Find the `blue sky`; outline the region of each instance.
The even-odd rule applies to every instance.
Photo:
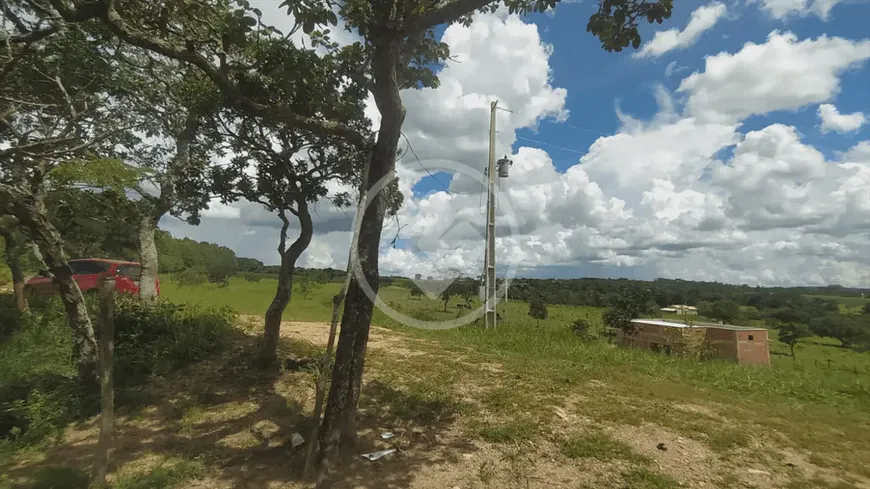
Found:
[[[558,170],[563,171],[578,161],[577,151],[584,153],[601,134],[613,134],[620,126],[614,108],[616,104],[635,117],[648,118],[656,114],[657,106],[651,90],[656,82],[675,92],[684,75],[704,69],[704,56],[721,52],[737,52],[746,42],[763,43],[772,30],[792,31],[801,39],[824,35],[858,39],[866,38],[868,34],[866,19],[870,18],[870,1],[839,3],[825,22],[814,15],[777,20],[752,5],[731,2],[728,17],[706,32],[698,43],[685,49],[670,52],[657,59],[633,59],[630,48],[618,53],[609,53],[601,49],[597,39],[585,32],[586,21],[596,7],[589,1],[558,5],[556,15],[544,14],[527,15],[525,19],[537,25],[543,41],[555,47],[550,63],[554,85],[569,88],[566,107],[571,114],[565,125],[543,121],[536,130],[522,129],[516,134],[526,139],[518,140],[514,147],[534,145],[529,139],[547,143],[539,145],[550,153]],[[842,151],[870,135],[870,125],[866,125],[857,132],[844,137],[836,133],[820,134],[816,129],[819,122],[813,106],[795,111],[780,111],[774,114],[753,116],[743,123],[746,130],[760,129],[774,120],[795,126],[801,130],[807,141],[831,157],[834,151]],[[841,112],[870,111],[870,64],[847,73],[842,79],[842,91],[836,101]],[[672,16],[661,25],[645,23],[641,25],[642,39],[647,42],[658,30],[686,26],[694,9],[709,2],[676,1]],[[414,191],[424,193],[441,188],[438,184],[423,178]],[[673,61],[686,70],[666,77],[666,66]],[[448,177],[440,173],[437,178],[444,183]]]
[[[655,84],[661,84],[675,92],[683,77],[695,71],[703,71],[705,56],[722,52],[737,52],[748,42],[764,43],[771,30],[791,31],[802,39],[823,35],[859,39],[867,37],[866,19],[870,17],[870,1],[853,1],[837,5],[825,22],[815,15],[797,16],[777,20],[755,6],[735,2],[730,4],[726,18],[704,33],[699,42],[684,49],[676,50],[654,59],[633,59],[631,47],[619,53],[608,53],[601,49],[597,39],[585,32],[586,22],[594,7],[592,2],[567,3],[558,6],[556,14],[536,14],[524,16],[524,20],[538,26],[542,40],[555,47],[550,62],[553,85],[569,88],[566,106],[571,116],[564,124],[543,120],[536,129],[519,129],[514,150],[521,146],[538,146],[548,151],[558,171],[563,171],[573,165],[598,137],[615,133],[621,125],[613,108],[617,106],[631,115],[642,119],[652,117],[658,110],[652,91]],[[757,130],[775,121],[796,126],[808,142],[832,159],[836,151],[844,151],[870,134],[870,125],[866,125],[857,132],[845,136],[835,133],[820,134],[817,128],[819,121],[814,107],[805,107],[796,111],[781,111],[771,114],[752,116],[743,122],[743,129]],[[835,101],[842,113],[870,112],[870,66],[847,72],[842,78],[842,91]],[[676,2],[672,17],[660,25],[644,23],[640,26],[644,41],[649,41],[656,31],[686,26],[694,9],[708,2],[681,2]],[[443,189],[450,179],[448,174],[433,171],[434,177],[423,178],[414,187],[415,195],[420,196]],[[680,70],[668,77],[665,73],[667,65],[674,61]],[[440,35],[446,30],[443,25],[436,32]]]

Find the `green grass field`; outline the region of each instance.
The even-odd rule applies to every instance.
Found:
[[[832,340],[809,337],[797,346],[795,359],[787,355],[788,349],[771,335],[772,368],[748,367],[722,361],[693,361],[644,351],[614,347],[600,339],[583,342],[570,331],[569,324],[578,317],[589,320],[594,334],[600,329],[602,309],[551,305],[548,318],[539,324],[529,316],[527,303],[513,302],[501,305],[502,322],[495,331],[472,325],[438,332],[402,326],[376,309],[373,323],[422,340],[430,340],[456,358],[469,357],[472,362],[502,364],[505,370],[535,383],[533,392],[511,391],[507,405],[524,405],[531,413],[554,396],[570,396],[570,388],[593,379],[608,386],[607,395],[585,405],[586,413],[594,418],[631,425],[652,422],[686,434],[706,433],[709,445],[724,452],[751,444],[746,435],[719,425],[715,418],[688,419],[668,407],[679,403],[713,402],[727,411],[753,413],[752,425],[787,435],[796,448],[816,450],[818,465],[853,469],[870,478],[870,469],[862,461],[870,452],[852,450],[858,446],[868,447],[870,439],[870,354],[839,348]],[[178,288],[170,282],[163,286],[164,295],[171,300],[226,304],[245,314],[263,315],[276,286],[273,280],[254,282],[234,279],[229,287]],[[381,288],[380,299],[410,316],[429,321],[451,319],[466,312],[456,307],[460,299],[451,300],[445,313],[442,302],[425,298],[411,298],[407,289],[393,286]],[[327,284],[312,289],[306,297],[295,296],[285,314],[286,320],[329,321],[331,297],[339,290],[339,284]],[[531,437],[537,422],[522,417],[507,423],[478,427],[479,434],[487,441]],[[417,370],[416,384],[422,391],[443,393],[443,379],[457,375],[449,366],[423,361]]]
[[[592,324],[592,333],[600,332],[602,308],[550,305],[548,319],[538,322],[528,316],[528,305],[520,301],[500,304],[501,324],[495,333],[479,327],[469,326],[441,331],[429,331],[406,327],[376,309],[373,324],[402,331],[418,337],[435,339],[449,348],[469,348],[506,360],[515,359],[532,367],[547,370],[560,377],[578,368],[582,371],[596,370],[609,375],[619,373],[663,380],[685,382],[695,386],[712,387],[751,398],[821,403],[836,406],[851,406],[870,413],[870,354],[840,348],[830,339],[813,337],[804,340],[797,346],[795,358],[788,356],[788,347],[776,340],[776,331],[771,331],[771,357],[774,368],[764,369],[741,366],[725,362],[691,362],[647,352],[611,348],[602,341],[583,344],[567,328],[574,319],[583,318]],[[193,287],[180,287],[168,280],[161,285],[163,295],[173,301],[230,306],[242,314],[263,315],[272,297],[277,282],[265,279],[255,283],[235,277],[228,287],[219,288],[212,284]],[[450,301],[445,313],[442,301],[426,298],[412,298],[406,288],[391,286],[382,288],[379,295],[382,301],[409,316],[428,321],[450,320],[468,312],[456,308],[459,298]],[[341,286],[333,283],[314,287],[306,297],[296,295],[283,315],[286,320],[311,321],[330,321],[331,300]]]

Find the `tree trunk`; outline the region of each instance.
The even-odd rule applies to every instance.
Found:
[[[199,127],[199,116],[201,109],[194,108],[188,111],[184,127],[176,137],[176,154],[166,171],[160,179],[160,195],[155,200],[152,196],[154,203],[153,208],[142,217],[139,227],[140,261],[141,269],[140,286],[140,298],[147,300],[152,300],[157,297],[157,284],[159,269],[158,254],[155,241],[155,233],[160,220],[174,205],[176,198],[175,180],[178,174],[182,174],[190,162],[190,145],[194,140]]]
[[[281,257],[281,265],[278,278],[278,283],[275,295],[265,314],[264,335],[262,344],[258,356],[257,363],[264,368],[273,364],[277,356],[277,347],[280,334],[281,318],[292,296],[292,285],[296,262],[300,256],[310,244],[313,233],[313,223],[307,205],[303,198],[298,198],[297,203],[298,210],[297,215],[300,225],[300,236],[291,244],[290,248],[285,250],[286,237],[289,223],[282,211],[281,217],[284,222],[281,231],[279,250]]]
[[[329,478],[337,462],[342,439],[351,441],[355,436],[355,415],[360,393],[366,350],[374,304],[368,298],[355,277],[351,281],[345,301],[329,395],[320,436],[321,447],[318,466],[317,483],[319,488],[330,487]],[[382,118],[377,139],[369,166],[367,192],[384,177],[393,174],[397,147],[405,114],[399,93],[396,69],[399,57],[400,41],[390,40],[375,45],[372,61],[374,76],[373,94]],[[378,259],[379,247],[386,206],[383,197],[368,195],[372,202],[364,209],[357,248],[358,266],[371,288],[376,294],[379,284]]]
[[[158,253],[155,240],[155,234],[159,218],[155,218],[154,215],[149,213],[141,218],[139,225],[139,234],[140,256],[141,274],[139,282],[140,296],[143,300],[152,300],[156,298],[158,293],[157,288],[158,273],[159,269],[158,257]]]
[[[106,476],[108,470],[109,460],[114,428],[113,353],[115,329],[114,320],[115,298],[115,284],[114,277],[109,277],[101,283],[100,312],[99,320],[100,352],[101,422],[98,444],[93,473],[93,487],[107,487]]]
[[[4,237],[5,245],[5,258],[11,273],[13,285],[13,292],[17,308],[21,311],[27,310],[27,299],[24,293],[24,276],[20,264],[21,249],[14,234],[11,230],[0,228],[0,236]]]
[[[357,212],[355,216],[348,256],[345,280],[339,293],[333,297],[333,307],[327,345],[319,369],[319,373],[316,383],[315,404],[312,419],[311,428],[308,434],[309,443],[303,468],[302,481],[306,482],[311,479],[315,458],[319,444],[317,437],[323,411],[323,405],[326,394],[326,384],[331,368],[333,350],[337,331],[340,310],[353,277],[355,266],[353,249],[357,248],[363,212]],[[363,169],[363,174],[358,191],[357,208],[361,209],[366,201],[368,182],[368,166]],[[370,162],[366,161],[366,166]]]
[[[30,195],[14,199],[9,206],[13,214],[36,245],[47,268],[59,285],[60,296],[66,312],[69,324],[73,332],[74,353],[80,379],[85,385],[97,386],[97,346],[93,326],[89,316],[84,298],[78,285],[74,280],[64,251],[62,238],[57,230],[47,218],[47,211],[41,198]]]

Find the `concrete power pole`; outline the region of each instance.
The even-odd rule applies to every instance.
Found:
[[[489,158],[487,172],[488,179],[487,194],[487,211],[486,216],[487,222],[485,262],[485,328],[496,327],[497,314],[496,307],[496,275],[495,252],[495,197],[496,173],[495,162],[496,120],[497,101],[493,101],[491,107]]]

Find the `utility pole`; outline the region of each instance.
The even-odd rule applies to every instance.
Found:
[[[496,275],[495,252],[495,185],[496,171],[495,162],[496,120],[497,101],[493,101],[491,105],[489,157],[487,172],[488,179],[487,204],[487,211],[486,215],[487,223],[485,261],[485,328],[496,327]]]

